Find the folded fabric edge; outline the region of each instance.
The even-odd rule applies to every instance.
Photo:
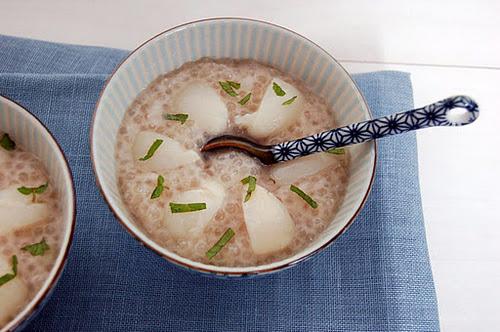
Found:
[[[30,38],[8,35],[0,34],[0,40],[2,43],[9,42],[23,42],[27,44],[30,43],[42,44],[47,46],[56,47],[64,47],[80,49],[86,48],[90,49],[94,49],[106,51],[130,52],[130,51],[122,49],[112,47],[93,45],[85,45],[77,44],[62,42],[56,42],[39,39]]]

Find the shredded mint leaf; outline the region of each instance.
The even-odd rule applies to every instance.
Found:
[[[230,228],[228,228],[224,234],[222,236],[206,253],[206,258],[211,259],[220,252],[225,245],[232,239],[235,234],[235,232]]]
[[[206,209],[206,203],[174,203],[170,202],[169,205],[172,213],[181,213],[192,212]]]
[[[4,133],[1,138],[0,141],[0,146],[1,146],[6,150],[10,151],[15,149],[16,147],[16,146],[15,142],[11,139],[7,133]]]
[[[239,89],[241,86],[241,84],[237,82],[231,81],[226,81],[231,87],[235,89]]]
[[[29,195],[33,194],[33,188],[26,187],[22,186],[23,187],[17,188],[18,192],[19,192],[24,195]]]
[[[46,191],[47,187],[48,187],[48,183],[46,183],[38,187],[34,188],[33,189],[33,193],[37,194],[41,194]]]
[[[330,149],[324,152],[326,152],[331,154],[340,155],[344,155],[345,153],[345,149],[343,148],[334,148]]]
[[[140,161],[144,161],[150,159],[154,154],[159,147],[163,142],[163,140],[161,139],[156,139],[150,147],[147,152],[145,156],[139,159]]]
[[[162,175],[158,175],[157,182],[157,184],[155,188],[152,193],[150,198],[153,199],[160,197],[164,189],[164,178]]]
[[[41,194],[46,191],[47,187],[48,187],[48,183],[46,183],[37,187],[27,187],[23,186],[18,188],[17,189],[20,193],[25,195],[36,194]]]
[[[238,103],[243,106],[244,105],[250,100],[252,93],[249,93],[241,99]]]
[[[4,276],[0,276],[0,286],[4,285],[5,284],[13,279],[17,276],[17,268],[18,262],[17,257],[18,256],[14,255],[12,257],[12,273],[8,273],[3,275]]]
[[[287,93],[275,82],[273,82],[273,89],[276,95],[279,96],[283,96]]]
[[[295,96],[291,98],[282,103],[282,105],[289,105],[293,103],[297,97],[298,96]]]
[[[290,188],[291,191],[295,193],[299,196],[309,205],[314,209],[318,207],[318,205],[316,201],[299,188],[293,185],[291,185]]]
[[[244,184],[248,184],[248,187],[247,192],[245,197],[244,202],[247,202],[250,198],[253,191],[255,191],[256,187],[256,183],[257,179],[253,176],[249,176],[241,180],[241,183]]]
[[[231,96],[236,97],[237,95],[237,94],[234,90],[232,85],[228,82],[230,81],[219,81],[219,83],[221,87],[225,92]]]
[[[39,194],[41,194],[45,192],[48,186],[48,182],[44,184],[37,187],[26,187],[24,186],[17,188],[18,192],[19,192],[24,195],[33,195],[33,201],[37,200],[36,199],[36,195]]]
[[[189,116],[188,114],[178,113],[180,114],[171,114],[167,113],[163,115],[166,120],[169,120],[178,121],[182,124],[184,124],[187,120]]]
[[[43,256],[45,252],[46,251],[50,249],[49,245],[46,242],[44,238],[43,238],[41,242],[32,244],[31,245],[27,245],[21,248],[23,251],[27,251],[33,256]]]

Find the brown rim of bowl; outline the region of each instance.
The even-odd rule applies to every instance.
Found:
[[[190,25],[203,22],[212,21],[234,20],[245,21],[269,25],[286,31],[307,41],[325,53],[334,63],[338,65],[351,81],[361,97],[366,107],[370,119],[373,119],[371,111],[367,102],[358,86],[351,76],[339,62],[324,49],[316,43],[292,30],[276,24],[261,20],[239,17],[212,17],[193,21],[181,24],[160,32],[139,45],[117,64],[112,73],[110,74],[100,92],[94,110],[89,140],[90,145],[92,165],[97,186],[112,213],[130,235],[151,251],[180,267],[205,273],[209,273],[218,276],[245,276],[266,274],[289,268],[317,254],[333,243],[336,239],[346,231],[356,218],[364,206],[372,188],[376,170],[377,159],[378,153],[376,140],[372,141],[374,144],[374,163],[368,188],[358,208],[343,228],[333,237],[320,247],[306,255],[291,262],[267,269],[260,269],[250,272],[219,272],[208,269],[196,267],[167,256],[156,250],[146,243],[135,234],[118,215],[114,208],[103,191],[96,169],[93,146],[93,135],[97,110],[100,104],[102,96],[110,81],[125,62],[135,53],[145,45],[156,38],[171,31]]]
[[[36,311],[38,310],[41,303],[51,291],[60,278],[61,274],[65,267],[71,246],[74,234],[76,222],[76,211],[77,213],[76,194],[73,176],[69,163],[60,145],[51,132],[40,119],[19,103],[0,93],[0,97],[18,106],[44,128],[55,144],[63,158],[65,166],[70,178],[71,186],[71,191],[73,199],[73,215],[71,219],[70,232],[68,242],[64,250],[64,254],[61,262],[57,269],[53,278],[46,289],[41,295],[37,302],[34,303],[31,309],[24,316],[20,317],[18,322],[13,326],[9,327],[9,331],[14,331]],[[6,326],[10,323],[9,321]],[[17,316],[13,319],[15,320]]]

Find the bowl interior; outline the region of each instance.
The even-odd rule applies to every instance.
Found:
[[[42,162],[49,174],[51,182],[56,188],[61,198],[61,205],[63,208],[63,220],[65,221],[64,232],[60,251],[57,256],[55,263],[49,275],[36,295],[23,310],[17,315],[15,319],[7,324],[4,329],[9,330],[19,324],[32,313],[55,284],[64,266],[72,235],[74,226],[75,209],[74,192],[71,174],[64,156],[60,148],[52,136],[39,120],[21,106],[6,98],[0,96],[0,131],[8,133],[11,138],[18,144],[28,151],[36,155]]]
[[[374,143],[365,143],[351,147],[351,162],[349,182],[345,199],[339,211],[330,225],[314,242],[297,254],[284,260],[270,264],[242,268],[218,267],[195,262],[175,254],[163,248],[147,237],[135,223],[121,199],[116,179],[115,145],[118,128],[128,106],[144,88],[158,76],[178,68],[183,64],[204,57],[242,59],[252,59],[275,67],[305,82],[311,90],[321,95],[334,110],[336,119],[340,126],[369,119],[370,114],[365,101],[352,80],[343,68],[327,53],[309,40],[286,29],[264,22],[242,19],[228,19],[224,18],[199,21],[177,27],[160,34],[140,46],[119,66],[106,85],[97,104],[91,137],[92,154],[97,178],[106,199],[119,219],[129,231],[149,247],[175,263],[200,270],[226,274],[253,273],[260,271],[271,271],[291,264],[327,245],[334,238],[343,231],[356,215],[369,191],[374,170],[376,152]]]

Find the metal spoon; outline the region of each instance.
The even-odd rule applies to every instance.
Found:
[[[262,163],[267,165],[290,160],[315,153],[322,152],[332,149],[361,143],[388,136],[400,134],[419,129],[438,126],[460,126],[469,124],[475,121],[479,115],[478,104],[468,96],[454,96],[423,107],[375,119],[352,124],[298,139],[285,142],[274,145],[261,145],[243,137],[227,135],[217,137],[210,140],[202,147],[201,151],[209,151],[230,148],[239,149],[259,159]],[[461,109],[461,111],[454,110]]]

